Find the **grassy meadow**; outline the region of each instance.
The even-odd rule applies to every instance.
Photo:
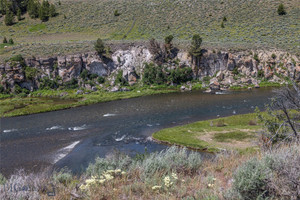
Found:
[[[210,120],[202,121],[181,126],[174,127],[161,130],[153,134],[153,138],[159,142],[175,145],[183,146],[188,147],[195,149],[202,150],[210,152],[218,152],[224,150],[235,150],[243,153],[257,149],[257,145],[255,142],[257,138],[257,133],[262,127],[257,121],[255,112],[250,114],[238,115]]]
[[[153,37],[161,40],[167,35],[171,34],[175,36],[177,45],[186,46],[192,35],[198,33],[203,37],[204,47],[214,47],[239,49],[260,48],[276,48],[299,53],[299,42],[298,37],[300,32],[299,27],[300,4],[298,0],[283,1],[288,15],[280,16],[276,13],[280,2],[269,0],[262,1],[258,0],[213,0],[209,1],[179,0],[172,1],[150,0],[146,1],[138,0],[127,1],[123,0],[50,0],[55,5],[59,15],[43,23],[37,19],[31,19],[25,14],[25,19],[10,26],[5,26],[3,22],[4,17],[0,17],[0,41],[5,37],[14,39],[15,45],[5,48],[0,45],[0,60],[21,52],[24,56],[44,56],[58,54],[66,54],[78,52],[85,52],[93,50],[93,42],[99,37],[115,44],[136,41],[144,42]],[[119,10],[120,16],[114,16],[115,10]],[[225,16],[224,28],[220,27]]]

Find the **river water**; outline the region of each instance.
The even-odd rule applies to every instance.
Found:
[[[104,156],[115,150],[130,154],[143,153],[146,147],[148,152],[161,150],[167,147],[151,141],[151,134],[163,128],[181,125],[195,121],[238,114],[253,112],[256,106],[263,108],[265,103],[269,102],[269,98],[273,95],[271,89],[262,89],[247,91],[232,92],[223,94],[205,94],[199,91],[180,93],[163,94],[97,104],[64,110],[25,116],[6,118],[2,118],[0,122],[0,172],[6,175],[13,173],[15,169],[23,168],[29,171],[37,171],[48,166],[53,166],[59,168],[66,166],[75,172],[79,172],[83,169],[98,156]]]

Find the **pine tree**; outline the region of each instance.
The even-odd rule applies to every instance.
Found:
[[[51,4],[49,10],[49,16],[51,17],[55,17],[57,13],[56,14],[56,9],[54,5],[55,4]]]
[[[3,42],[3,44],[7,44],[8,42],[6,37],[4,37]]]
[[[18,21],[21,21],[22,19],[21,13],[21,9],[19,8],[18,7],[17,13],[17,17]]]
[[[0,12],[3,16],[4,15],[6,14],[6,10],[7,4],[6,0],[0,0]]]
[[[190,50],[190,54],[196,57],[197,57],[201,55],[201,49],[202,39],[199,34],[195,34],[192,39]]]
[[[224,23],[223,21],[221,24],[221,28],[225,28]]]
[[[10,9],[7,9],[6,12],[5,18],[4,19],[5,25],[10,26],[14,24],[14,15]]]
[[[10,44],[14,44],[14,42],[12,38],[10,38],[8,43]]]
[[[27,9],[30,17],[33,18],[37,18],[39,17],[39,13],[40,3],[37,1],[33,0],[29,0],[28,3]]]
[[[95,50],[96,50],[98,54],[103,55],[101,54],[105,53],[105,46],[103,41],[99,38],[98,38],[96,42],[94,48],[95,46]]]
[[[49,17],[49,11],[50,5],[48,1],[47,0],[43,0],[42,4],[39,10],[39,17],[43,22],[48,21]]]
[[[280,4],[277,11],[279,15],[286,15],[286,12],[283,4]]]

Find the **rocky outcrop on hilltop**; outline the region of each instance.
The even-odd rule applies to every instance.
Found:
[[[56,84],[62,84],[74,81],[78,81],[81,87],[92,88],[92,84],[84,79],[81,75],[84,71],[93,77],[103,77],[111,80],[110,84],[114,87],[117,73],[122,71],[122,78],[131,85],[135,84],[143,74],[145,63],[149,63],[154,62],[154,56],[147,47],[141,45],[137,46],[133,46],[125,50],[120,49],[115,51],[109,58],[101,56],[94,52],[72,55],[44,58],[26,58],[23,62],[10,61],[0,64],[0,80],[2,88],[6,90],[14,90],[16,85],[29,90],[33,90],[40,87],[42,80],[46,79],[51,81],[55,81]],[[202,50],[202,54],[200,64],[196,66],[187,52],[183,51],[176,52],[169,60],[162,64],[165,68],[179,68],[188,67],[192,68],[194,79],[202,80],[204,86],[209,87],[213,90],[226,89],[232,86],[246,87],[244,86],[258,87],[262,79],[274,82],[285,83],[288,79],[300,81],[300,68],[299,57],[280,51],[259,51],[237,52],[231,52],[208,50]],[[101,84],[97,79],[94,84]]]

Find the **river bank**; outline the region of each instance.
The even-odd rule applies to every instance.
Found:
[[[256,139],[258,137],[257,132],[262,129],[262,125],[259,122],[256,116],[256,113],[249,113],[251,114],[235,115],[231,116],[222,118],[217,118],[209,120],[195,122],[195,123],[164,129],[157,132],[152,135],[153,139],[158,142],[164,144],[173,145],[177,145],[183,147],[187,147],[195,150],[199,150],[209,152],[217,152],[229,150],[235,150],[241,153],[254,152],[258,149]]]

